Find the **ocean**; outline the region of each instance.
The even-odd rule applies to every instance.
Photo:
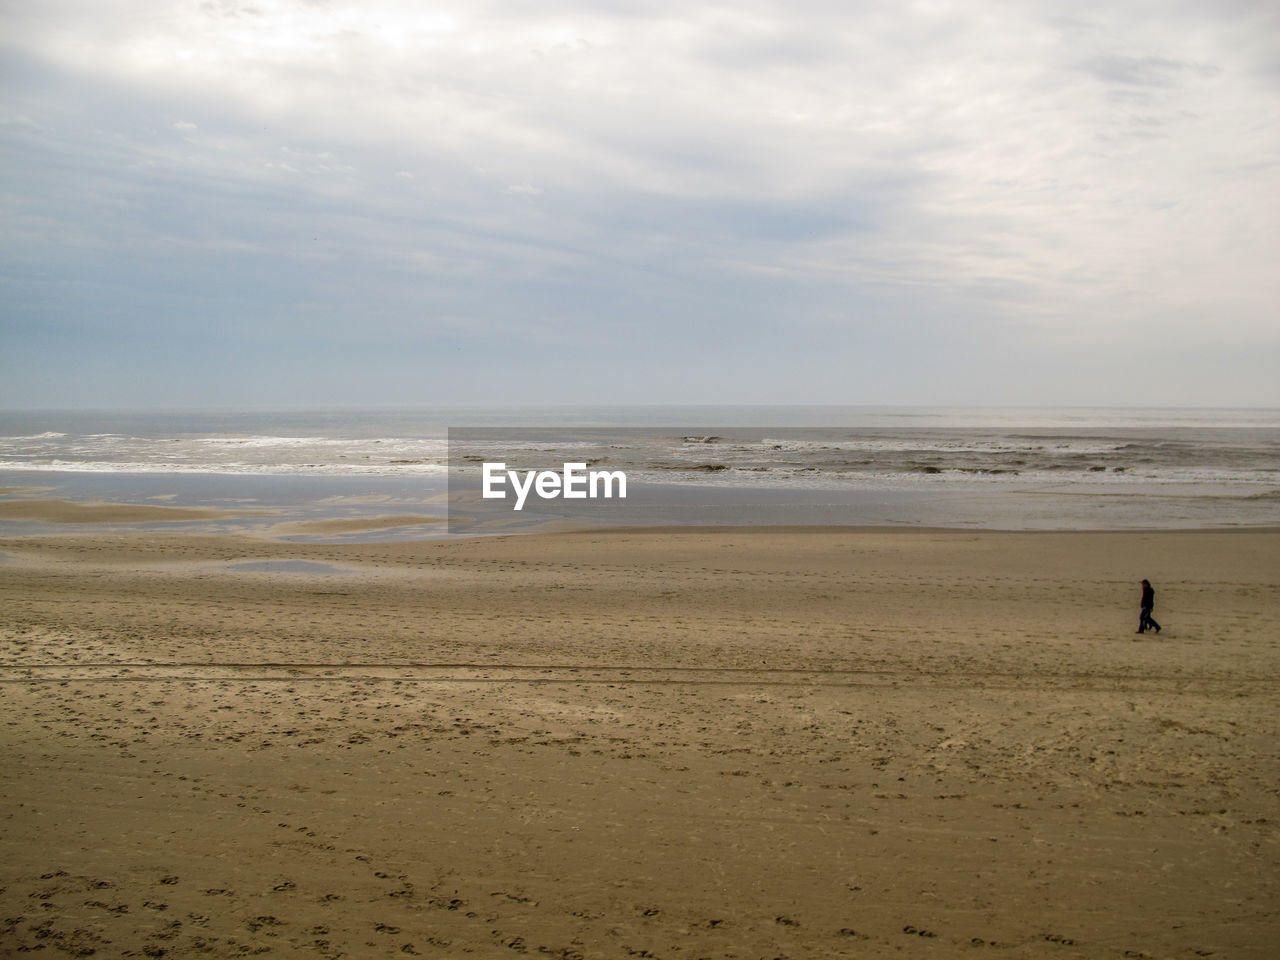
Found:
[[[437,408],[432,410],[111,412],[36,411],[0,413],[0,483],[4,498],[39,498],[258,510],[221,521],[165,522],[163,528],[271,531],[299,521],[421,515],[425,523],[335,535],[293,534],[290,539],[368,540],[519,532],[553,525],[852,524],[1018,529],[1178,529],[1280,526],[1280,410],[676,406],[576,409]],[[480,463],[499,461],[514,469],[557,469],[566,461],[627,474],[628,496],[609,502],[538,501],[517,514],[508,504],[472,497]],[[47,521],[9,519],[0,530],[20,534],[53,530]]]

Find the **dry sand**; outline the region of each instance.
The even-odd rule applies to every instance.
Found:
[[[0,951],[135,956],[823,958],[832,957],[1271,958],[1280,950],[1280,692],[1280,533],[1016,533],[844,531],[584,533],[436,542],[329,546],[232,537],[70,535],[0,540],[0,690],[4,711],[0,759]],[[1154,581],[1161,636],[1135,636],[1139,578]]]
[[[337,535],[362,531],[381,530],[409,526],[430,525],[443,525],[448,523],[446,518],[421,515],[383,515],[372,517],[357,517],[310,521],[301,521],[279,524],[272,528],[271,534],[281,536],[299,534],[318,534]]]

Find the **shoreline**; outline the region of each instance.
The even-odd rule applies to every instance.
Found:
[[[409,527],[447,525],[448,517],[428,514],[378,513],[362,517],[327,516],[323,519],[290,519],[278,508],[189,507],[131,501],[81,501],[15,496],[20,488],[9,488],[0,493],[0,509],[0,538],[89,535],[102,527],[111,526],[113,535],[130,536],[204,535],[249,536],[289,543],[321,542],[284,539],[300,535],[341,535],[379,532]],[[892,520],[881,523],[807,523],[803,524],[741,523],[633,523],[603,524],[586,521],[530,520],[508,530],[495,530],[482,524],[462,533],[452,532],[420,538],[423,543],[436,540],[589,533],[610,534],[646,532],[654,535],[724,531],[791,532],[836,532],[935,531],[1003,533],[1152,533],[1277,532],[1280,524],[1231,524],[1195,526],[1033,527],[973,525],[941,525]],[[267,524],[252,531],[207,527],[201,530],[165,530],[162,525],[257,520]],[[9,534],[8,528],[26,522],[47,525]],[[374,499],[369,506],[382,508],[388,505]],[[411,537],[395,542],[418,542]],[[347,539],[334,544],[361,542]]]
[[[451,501],[443,478],[275,475],[49,474],[30,476],[0,473],[0,536],[9,531],[38,534],[88,521],[116,518],[151,524],[221,532],[252,532],[266,536],[386,542],[445,534],[481,536],[576,527],[705,527],[709,526],[906,527],[1006,530],[1262,529],[1280,527],[1280,497],[1273,484],[1133,483],[1096,485],[1091,482],[1057,484],[944,480],[905,485],[858,484],[838,489],[707,485],[635,484],[628,499],[571,506],[559,501],[539,502],[518,513],[496,502]]]

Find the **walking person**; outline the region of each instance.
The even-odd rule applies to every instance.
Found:
[[[1139,629],[1135,632],[1143,633],[1151,627],[1159,634],[1162,627],[1151,617],[1154,605],[1154,591],[1148,580],[1144,579],[1141,582],[1142,588],[1140,605],[1141,609]]]

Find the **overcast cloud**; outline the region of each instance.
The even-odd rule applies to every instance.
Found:
[[[443,2],[48,0],[0,5],[3,406],[244,403],[361,404],[495,401],[1280,405],[1280,7],[1270,2],[1055,3],[653,2],[564,0]]]

